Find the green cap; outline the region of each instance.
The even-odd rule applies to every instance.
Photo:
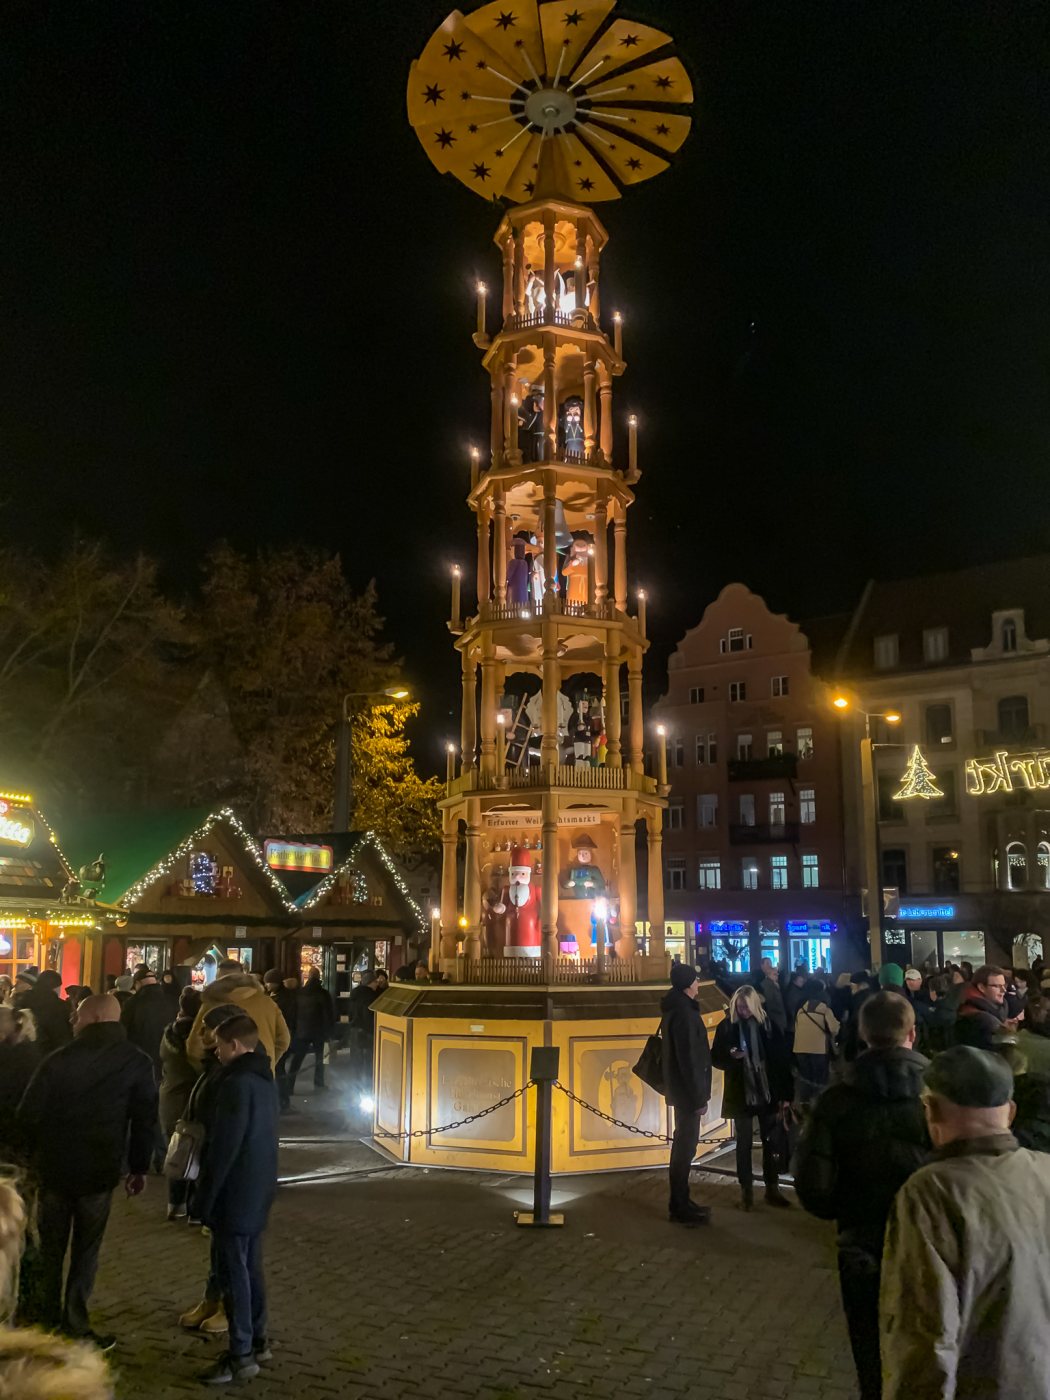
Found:
[[[880,986],[884,988],[891,987],[899,988],[903,987],[904,978],[903,971],[897,963],[889,962],[882,965],[879,970],[878,977]]]
[[[996,1054],[967,1046],[956,1046],[937,1055],[924,1073],[924,1084],[929,1091],[960,1107],[985,1108],[1001,1107],[1011,1101],[1014,1085],[1012,1070],[1004,1059]]]

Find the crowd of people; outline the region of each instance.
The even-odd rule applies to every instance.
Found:
[[[709,971],[728,1001],[710,1047],[699,1011],[697,969],[675,962],[662,1008],[663,1079],[675,1122],[669,1170],[669,1218],[691,1228],[710,1222],[711,1210],[690,1200],[689,1174],[712,1089],[712,1066],[723,1071],[722,1115],[733,1123],[741,1209],[753,1210],[754,1132],[758,1128],[766,1203],[779,1209],[790,1207],[779,1180],[790,1167],[799,1201],[810,1214],[836,1222],[840,1289],[862,1400],[962,1400],[979,1396],[1050,1395],[1050,1358],[1041,1336],[1050,1323],[1050,1274],[1042,1258],[1050,1231],[1050,979],[1042,970],[952,965],[928,973],[890,963],[834,980],[797,966],[783,982],[768,958],[750,983],[718,966]]]
[[[311,1055],[315,1088],[325,1088],[325,1058],[336,1031],[335,1007],[315,968],[302,983],[273,969],[260,981],[231,959],[217,965],[215,979],[201,990],[180,984],[175,975],[140,966],[100,996],[83,987],[62,987],[57,973],[30,968],[0,987],[0,1157],[13,1173],[0,1181],[0,1251],[9,1246],[19,1275],[7,1315],[16,1310],[21,1330],[0,1333],[0,1393],[30,1397],[30,1388],[4,1390],[7,1337],[19,1337],[19,1364],[43,1375],[74,1373],[96,1378],[82,1390],[41,1388],[40,1396],[110,1396],[104,1370],[91,1359],[112,1348],[116,1338],[92,1329],[90,1301],[114,1191],[122,1180],[128,1196],[141,1194],[150,1170],[167,1175],[167,1219],[200,1227],[209,1238],[209,1263],[201,1301],[178,1319],[183,1327],[228,1338],[228,1348],[200,1379],[214,1385],[253,1377],[271,1357],[261,1245],[276,1188],[279,1115],[291,1111],[296,1076]],[[351,996],[351,1021],[372,1033],[369,1005],[386,983],[383,973],[371,975]],[[64,1354],[54,1338],[67,1338],[72,1348]]]

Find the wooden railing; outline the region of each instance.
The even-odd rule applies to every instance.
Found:
[[[461,774],[446,785],[446,795],[451,797],[469,793],[490,792],[512,789],[553,787],[595,791],[629,791],[651,795],[657,792],[656,778],[635,772],[627,767],[596,766],[578,767],[567,765],[534,765],[520,770],[509,769],[503,775],[483,774],[476,768]]]
[[[484,956],[475,961],[465,961],[462,965],[463,981],[472,984],[531,986],[548,984],[544,958],[533,958]],[[559,956],[550,963],[550,984],[633,984],[639,981],[639,958],[607,958],[600,971],[597,958],[579,959]]]

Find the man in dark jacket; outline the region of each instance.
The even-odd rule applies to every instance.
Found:
[[[712,1071],[709,1043],[697,1001],[698,985],[696,970],[688,964],[675,963],[671,970],[671,989],[662,1000],[663,1074],[666,1100],[674,1107],[675,1124],[669,1164],[669,1217],[672,1222],[692,1226],[705,1223],[710,1219],[711,1209],[694,1204],[689,1195],[689,1173],[699,1139],[701,1120],[710,1099]]]
[[[997,1038],[1004,1029],[1016,1029],[1017,1020],[1007,1020],[1005,1003],[1007,984],[1006,975],[1002,968],[986,965],[977,969],[960,1003],[955,1030],[956,1043],[990,1051],[996,1048]]]
[[[114,1190],[120,1178],[126,1146],[129,1173],[125,1187],[130,1196],[142,1191],[153,1144],[157,1112],[157,1093],[151,1061],[142,1051],[129,1043],[113,996],[88,996],[77,1009],[74,1040],[42,1062],[29,1083],[18,1111],[18,1127],[40,1184],[38,1286],[36,1298],[28,1301],[34,1320],[109,1349],[115,1339],[94,1335],[87,1309]],[[72,1241],[64,1304],[62,1300],[62,1269],[71,1231]]]
[[[295,1080],[306,1056],[312,1049],[314,1056],[313,1082],[316,1089],[325,1089],[324,1058],[325,1045],[333,1037],[335,1025],[335,1012],[332,998],[322,984],[319,968],[311,967],[305,985],[296,993],[295,1029],[288,1061],[287,1075],[290,1094],[294,1092]]]
[[[353,1073],[359,1082],[371,1081],[375,1028],[375,1021],[371,1009],[372,1004],[388,987],[387,973],[377,968],[351,992],[348,1004],[348,1016]]]
[[[816,1102],[797,1149],[794,1167],[796,1193],[804,1207],[817,1217],[837,1220],[840,1287],[863,1400],[879,1400],[881,1393],[878,1318],[880,1267],[885,1224],[897,1190],[922,1163],[929,1144],[921,1101],[922,1075],[929,1062],[913,1050],[916,1026],[910,1001],[895,992],[882,991],[865,1000],[860,1012],[860,1037],[867,1047],[848,1068],[844,1082],[829,1087]]]
[[[240,1013],[216,1028],[216,1049],[222,1069],[217,1082],[211,1124],[205,1143],[194,1208],[212,1232],[229,1329],[229,1352],[200,1378],[208,1383],[221,1384],[257,1376],[260,1360],[269,1360],[265,1284],[262,1269],[262,1238],[276,1191],[278,1155],[278,1105],[267,1055],[259,1049],[259,1033],[251,1018]]]
[[[287,1068],[296,1043],[297,1030],[298,978],[285,979],[278,968],[267,970],[263,980],[266,993],[275,1002],[284,1018],[291,1040],[291,1045],[279,1059],[274,1069],[274,1073],[281,1110],[286,1112],[291,1109],[292,1086],[287,1075]]]
[[[134,994],[123,1006],[120,1019],[126,1030],[129,1041],[147,1054],[153,1063],[158,1081],[161,1071],[160,1047],[164,1032],[178,1010],[173,1012],[171,1000],[154,974],[147,969],[143,969],[134,976]]]
[[[70,1017],[71,1007],[57,995],[62,984],[60,975],[50,969],[37,974],[25,969],[16,979],[16,990],[12,998],[12,1006],[16,1009],[28,1009],[34,1016],[39,1053],[43,1056],[69,1042],[73,1035]]]

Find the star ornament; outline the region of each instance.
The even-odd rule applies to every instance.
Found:
[[[450,62],[460,59],[464,51],[464,46],[455,40],[451,40],[448,45],[444,46],[444,52]]]
[[[444,99],[444,90],[436,84],[426,86],[424,93],[424,102],[435,105]]]
[[[437,143],[441,148],[445,149],[451,146],[457,138],[449,131],[445,129],[440,129],[437,133],[435,139]]]
[[[567,12],[563,18],[563,22],[568,26],[578,26],[582,20],[582,16],[578,10]]]
[[[511,12],[501,12],[495,22],[498,27],[505,31],[517,23],[516,16]]]
[[[473,173],[475,178],[482,182],[489,178],[491,174],[490,168],[483,163],[485,162],[479,162],[473,166]]]
[[[630,48],[638,45],[639,41],[638,35],[627,34],[620,42],[622,47]]]

